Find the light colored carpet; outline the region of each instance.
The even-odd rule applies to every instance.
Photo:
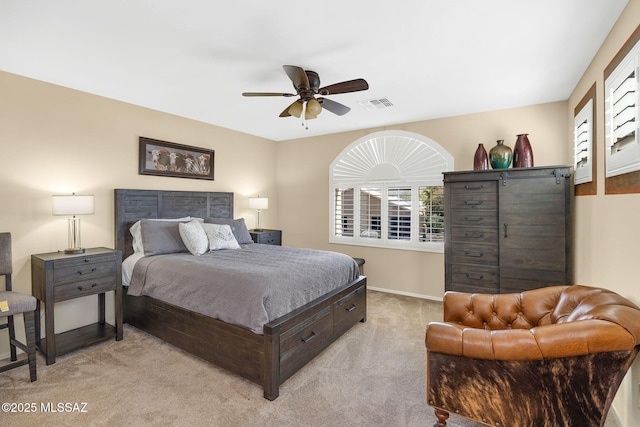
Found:
[[[0,374],[0,403],[35,404],[35,413],[0,413],[0,425],[5,426],[27,426],[38,425],[61,426],[304,426],[430,426],[435,423],[434,410],[425,403],[425,359],[424,330],[429,321],[442,319],[442,304],[420,299],[369,291],[367,322],[358,324],[304,368],[281,386],[279,399],[271,402],[264,399],[260,387],[181,351],[126,324],[123,342],[110,341],[57,358],[56,364],[46,366],[43,357],[38,357],[38,381],[29,383],[27,366]],[[57,408],[59,403],[79,404],[86,402],[86,412],[43,412],[43,406]],[[480,425],[452,415],[447,424],[452,427],[474,427]]]

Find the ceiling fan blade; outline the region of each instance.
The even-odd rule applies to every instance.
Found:
[[[306,72],[301,67],[288,65],[283,65],[284,70],[292,81],[296,89],[302,87],[309,88],[310,86]]]
[[[323,108],[339,116],[341,116],[349,112],[350,108],[340,103],[324,98],[317,98],[318,102],[320,103]]]
[[[261,92],[244,92],[243,91],[242,96],[250,97],[267,96],[280,96],[289,97],[296,96],[296,94],[282,93]]]
[[[328,95],[336,94],[353,92],[367,90],[369,86],[365,79],[355,79],[353,80],[347,81],[323,87],[318,90],[318,93],[325,96]]]

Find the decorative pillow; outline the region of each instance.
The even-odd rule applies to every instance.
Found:
[[[231,226],[227,225],[214,224],[210,223],[203,223],[201,226],[205,231],[209,241],[209,247],[211,251],[214,251],[224,249],[241,249],[232,231]]]
[[[180,221],[158,221],[143,219],[140,225],[142,238],[142,242],[145,256],[184,252],[189,252],[181,238],[179,230]]]
[[[209,250],[209,240],[205,231],[200,222],[194,219],[186,223],[178,223],[179,233],[183,242],[187,248],[193,255],[200,256]]]
[[[229,225],[233,233],[238,244],[246,244],[253,243],[253,241],[245,223],[244,218],[235,219],[223,218],[215,218],[206,218],[204,223],[211,223],[225,225]]]
[[[129,230],[133,238],[132,243],[133,248],[134,252],[140,252],[144,253],[144,249],[142,241],[141,228],[140,229],[141,219],[132,225]],[[184,218],[170,219],[148,219],[148,221],[187,221],[191,220],[191,217],[182,217]]]

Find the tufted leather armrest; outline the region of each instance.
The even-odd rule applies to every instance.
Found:
[[[614,292],[605,289],[574,285],[570,286],[555,286],[511,294],[473,294],[447,291],[444,298],[444,322],[433,322],[428,325],[426,340],[427,350],[436,352],[481,359],[498,360],[536,360],[584,355],[593,353],[629,350],[640,344],[640,308]]]

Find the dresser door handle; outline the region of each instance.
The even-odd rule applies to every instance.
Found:
[[[316,338],[316,336],[315,332],[312,332],[310,336],[306,338],[302,338],[301,340],[303,343],[307,343]]]
[[[508,236],[508,223],[504,223],[504,237],[507,238]]]
[[[353,303],[350,307],[346,308],[346,311],[350,312],[354,310],[356,307],[355,303],[354,305]]]

